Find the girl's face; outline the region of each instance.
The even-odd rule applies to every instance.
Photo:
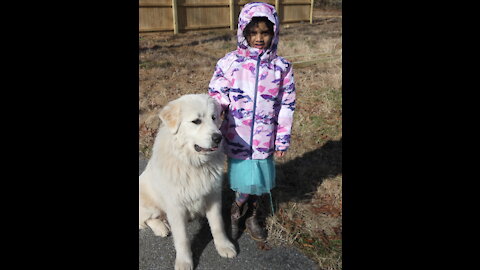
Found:
[[[250,32],[250,35],[246,37],[248,43],[250,47],[261,49],[265,49],[269,48],[273,37],[269,30],[269,29],[265,23],[266,22],[258,22],[257,26],[253,26]]]

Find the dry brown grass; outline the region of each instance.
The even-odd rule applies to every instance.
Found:
[[[292,145],[285,158],[277,159],[278,185],[272,192],[276,213],[271,216],[266,216],[265,224],[269,233],[269,242],[274,245],[295,245],[316,261],[321,269],[341,269],[342,196],[341,192],[342,184],[341,160],[342,144],[342,74],[341,70],[342,40],[342,27],[341,18],[319,19],[322,14],[320,10],[315,10],[316,19],[313,25],[299,23],[282,26],[278,54],[293,62],[317,59],[330,59],[305,68],[294,68],[297,92],[297,105],[292,136]],[[228,52],[236,48],[236,32],[225,29],[182,33],[175,36],[170,33],[153,33],[140,35],[140,54],[139,131],[140,135],[139,148],[145,157],[149,157],[153,139],[160,122],[157,113],[169,101],[188,93],[206,93],[216,62]],[[264,209],[265,215],[269,212],[268,204]],[[336,15],[329,11],[329,15]]]

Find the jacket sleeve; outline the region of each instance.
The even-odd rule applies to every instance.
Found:
[[[292,65],[290,64],[286,70],[282,85],[281,90],[283,94],[281,99],[281,103],[278,116],[278,122],[275,145],[275,151],[285,151],[289,148],[290,144],[291,133],[293,121],[293,116],[295,108],[295,102],[296,98],[295,85]]]
[[[208,88],[208,94],[216,100],[221,106],[223,112],[227,109],[230,103],[229,95],[229,91],[232,85],[231,81],[226,78],[224,74],[224,70],[222,69],[221,64],[222,58],[217,64],[213,75]]]

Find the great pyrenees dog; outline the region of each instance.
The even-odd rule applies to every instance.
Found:
[[[176,254],[175,269],[193,269],[192,253],[186,227],[187,222],[198,216],[206,216],[208,220],[215,246],[221,257],[234,258],[237,254],[236,249],[226,235],[221,212],[221,200],[222,178],[225,156],[222,151],[221,144],[222,137],[219,127],[221,123],[220,114],[220,106],[206,94],[197,94],[193,95],[185,95],[168,103],[160,112],[161,125],[156,136],[151,157],[144,171],[139,178],[139,229],[150,227],[156,236],[166,237],[171,231],[173,237]]]

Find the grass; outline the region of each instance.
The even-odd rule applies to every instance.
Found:
[[[297,247],[318,264],[319,268],[337,270],[342,268],[342,87],[342,24],[339,18],[322,19],[318,17],[312,25],[299,23],[282,26],[278,54],[293,62],[305,61],[320,58],[329,58],[329,60],[301,68],[294,68],[297,93],[297,108],[295,112],[291,146],[285,157],[277,159],[277,186],[271,193],[276,212],[270,216],[269,198],[264,198],[263,222],[268,231],[268,240],[271,245],[289,245]],[[160,110],[167,102],[185,94],[196,93],[206,93],[216,62],[228,52],[236,49],[236,32],[225,29],[218,29],[183,33],[174,36],[170,33],[160,33],[141,35],[139,58],[140,62],[139,123],[139,148],[145,157],[149,158],[154,136],[160,123],[158,116]],[[314,15],[321,15],[320,10],[315,10]]]

